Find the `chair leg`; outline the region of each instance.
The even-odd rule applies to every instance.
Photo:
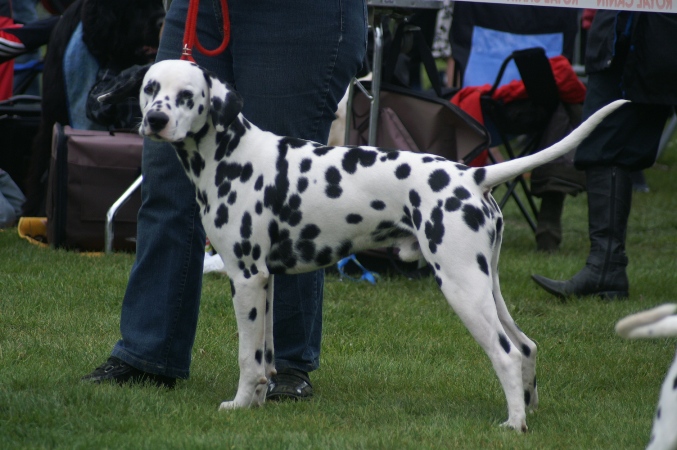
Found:
[[[562,234],[561,219],[566,193],[551,191],[553,192],[545,192],[542,196],[540,210],[538,214],[538,219],[537,228],[535,232],[537,251],[547,252],[551,253],[558,250],[562,239]]]

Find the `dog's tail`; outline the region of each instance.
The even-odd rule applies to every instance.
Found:
[[[579,145],[598,125],[607,116],[622,105],[628,102],[627,100],[617,100],[597,111],[562,140],[547,148],[530,155],[494,165],[475,169],[474,177],[480,187],[489,190],[495,186],[508,181],[519,175],[564,155]]]
[[[617,333],[621,336],[627,339],[634,338],[647,338],[670,337],[677,336],[677,316],[673,314],[677,311],[677,304],[665,304],[648,310],[633,314],[622,319],[617,323],[615,328]]]

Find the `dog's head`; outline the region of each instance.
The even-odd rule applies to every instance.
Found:
[[[212,125],[216,131],[224,131],[242,110],[243,102],[238,93],[228,84],[220,80],[213,74],[188,61],[176,60],[165,60],[152,65],[147,70],[142,80],[138,72],[135,77],[114,90],[99,97],[99,101],[114,102],[129,95],[132,90],[139,92],[139,101],[143,117],[139,131],[141,135],[172,142],[178,142],[201,132],[203,128]]]

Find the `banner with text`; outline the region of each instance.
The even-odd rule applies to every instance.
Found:
[[[633,11],[654,12],[677,13],[677,2],[672,0],[481,0],[482,3],[516,4],[575,8],[588,9],[604,9]],[[456,0],[459,1],[474,1],[472,0]]]

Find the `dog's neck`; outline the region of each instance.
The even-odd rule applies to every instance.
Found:
[[[259,129],[251,123],[240,113],[225,129],[219,130],[213,126],[210,118],[200,131],[188,135],[183,141],[172,143],[179,159],[189,178],[196,188],[200,186],[200,178],[205,175],[206,161],[223,161],[229,159],[237,149],[241,139],[252,131]]]

